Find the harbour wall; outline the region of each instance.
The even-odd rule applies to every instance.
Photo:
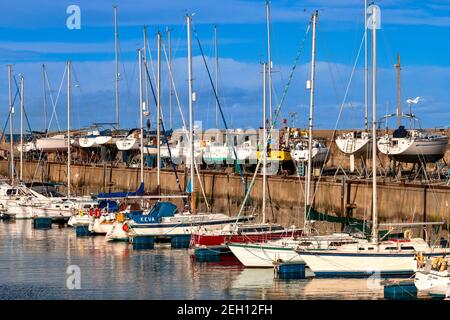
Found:
[[[442,185],[434,185],[417,183],[395,182],[379,179],[378,186],[378,209],[380,222],[443,221],[450,223],[450,187]],[[317,210],[339,216],[344,216],[347,208],[354,208],[352,216],[358,218],[370,217],[372,205],[372,180],[349,179],[344,176],[322,178],[313,180],[314,206]],[[205,196],[204,198],[197,178],[196,183],[196,205],[199,211],[207,210],[205,198],[212,211],[225,213],[233,216],[237,214],[244,198],[243,180],[249,186],[253,176],[245,173],[243,177],[236,173],[232,173],[205,171],[200,174]],[[72,193],[83,195],[114,191],[134,190],[139,186],[140,172],[139,168],[114,167],[107,165],[83,165],[73,164],[71,168],[71,187]],[[303,225],[305,181],[303,177],[268,176],[266,220],[287,225]],[[67,165],[63,163],[52,163],[24,162],[23,178],[26,181],[67,183]],[[162,169],[160,182],[161,192],[165,194],[177,194],[179,190],[175,172]],[[260,214],[262,201],[262,177],[258,176],[250,193],[253,209],[249,208],[244,212]],[[145,192],[153,193],[157,192],[157,169],[144,169]],[[181,188],[185,190],[188,179],[185,170],[178,170],[177,174]],[[8,176],[8,161],[2,160],[0,164],[0,174]],[[338,225],[328,224],[337,231]],[[182,200],[177,199],[179,206],[183,205]],[[20,163],[16,162],[16,171]]]

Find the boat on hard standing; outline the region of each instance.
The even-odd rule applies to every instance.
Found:
[[[394,131],[392,135],[388,134],[381,137],[378,141],[378,148],[380,152],[388,156],[389,158],[399,162],[414,163],[432,163],[438,161],[444,157],[448,143],[448,137],[444,135],[434,133],[421,129],[407,129],[403,126],[401,126]]]
[[[82,136],[81,135],[78,139],[79,146],[82,148],[91,148],[96,147],[98,146],[96,142],[96,137],[100,135],[100,131],[96,129],[95,130],[89,131],[86,135]]]

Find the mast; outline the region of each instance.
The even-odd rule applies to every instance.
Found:
[[[144,69],[146,70],[148,69],[147,62],[147,28],[145,25],[143,28],[144,49],[144,55],[143,59],[144,65]],[[148,107],[149,100],[148,81],[148,77],[146,76],[144,77],[145,81],[145,101],[143,102],[146,104],[141,106],[145,109],[144,110]],[[143,73],[146,74],[146,72]]]
[[[267,64],[263,62],[263,149],[261,150],[261,154],[263,158],[263,183],[262,206],[262,218],[263,216],[262,222],[265,223],[266,219],[266,192],[267,186],[266,165],[266,156],[267,148],[266,144],[267,140],[266,133],[267,133],[266,122],[266,80],[267,77],[266,74]]]
[[[142,71],[142,49],[138,49],[139,67],[139,97],[140,125],[140,175],[141,183],[145,182],[144,181],[144,140],[143,119],[143,108],[144,104],[143,95]]]
[[[310,197],[311,189],[311,182],[312,160],[312,140],[313,124],[314,102],[315,69],[316,49],[316,27],[318,16],[318,11],[313,12],[312,46],[311,72],[311,78],[307,84],[310,90],[310,101],[309,120],[308,143],[308,152],[307,175],[307,185],[305,191],[306,192],[305,199],[305,211],[304,226],[304,230],[306,230],[306,226],[308,214],[311,204],[311,195]]]
[[[216,76],[215,83],[217,99],[219,96],[218,90],[219,74],[219,65],[218,52],[217,33],[217,27],[218,26],[214,25],[214,36],[215,56],[215,70]],[[219,127],[219,108],[218,103],[216,98],[216,129],[220,128]]]
[[[369,90],[368,85],[369,81],[368,64],[368,35],[367,28],[368,30],[367,17],[368,19],[367,10],[367,0],[365,0],[365,12],[364,16],[365,22],[364,41],[365,45],[364,72],[364,88],[365,110],[365,115],[364,119],[365,129],[367,133],[369,129],[368,115],[369,113]]]
[[[67,151],[67,196],[69,199],[71,195],[71,174],[70,170],[71,160],[71,148],[70,127],[70,74],[71,60],[67,61],[67,140],[68,144]]]
[[[161,114],[161,33],[158,31],[157,37],[158,43],[157,64],[158,62],[157,69],[157,105],[158,103],[157,110],[157,186],[158,194],[160,191],[160,169],[161,165],[160,154],[160,142]]]
[[[45,79],[46,81],[45,72],[45,66],[46,65],[42,64],[42,70],[43,82],[43,86],[44,100],[43,100],[44,122],[45,126],[44,129],[47,130],[47,105],[46,88],[46,84]]]
[[[170,129],[174,128],[173,127],[172,112],[172,96],[173,96],[171,76],[172,74],[172,57],[171,38],[171,29],[167,28],[168,45],[169,57],[169,74],[170,76],[168,77],[169,81],[169,119]]]
[[[267,27],[267,42],[268,48],[267,46],[268,54],[268,67],[269,87],[269,119],[271,126],[272,124],[272,65],[271,54],[270,33],[270,1],[266,0],[266,7]]]
[[[114,22],[115,44],[115,95],[116,117],[116,125],[118,129],[119,127],[119,77],[118,56],[118,37],[117,16],[117,10],[118,6],[116,5],[112,8],[114,8]]]
[[[378,241],[378,228],[377,205],[377,183],[376,179],[377,175],[376,166],[376,107],[377,100],[376,73],[376,31],[376,26],[377,8],[374,4],[372,7],[372,51],[373,49],[372,58],[372,98],[373,102],[372,109],[372,172],[373,170],[372,179],[373,196],[372,203],[373,216],[372,220],[373,222],[372,231],[372,241]]]
[[[397,104],[397,117],[398,127],[400,127],[401,123],[401,69],[400,54],[397,54],[397,63],[395,66],[397,70],[397,91],[398,97]]]
[[[13,131],[13,118],[14,110],[12,94],[11,82],[12,74],[12,65],[8,65],[8,86],[10,117],[10,175],[11,183],[13,186],[15,181],[14,172],[14,150]]]
[[[195,213],[195,188],[194,155],[194,141],[193,110],[194,95],[192,85],[193,85],[192,70],[192,63],[191,40],[191,15],[186,15],[187,23],[187,31],[188,53],[188,67],[189,99],[189,128],[190,150],[191,154],[190,161],[190,172],[191,194],[191,213]]]
[[[20,119],[20,147],[21,145],[20,152],[20,170],[19,181],[22,182],[23,180],[23,124],[24,104],[24,79],[23,75],[21,75],[20,80],[20,96],[21,100]]]

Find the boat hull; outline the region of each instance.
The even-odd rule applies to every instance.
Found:
[[[206,218],[203,220],[193,220],[191,221],[187,220],[182,222],[152,223],[132,223],[131,225],[130,234],[134,237],[151,236],[164,238],[179,235],[190,235],[196,232],[198,232],[201,227],[206,227],[210,230],[221,230],[226,225],[236,223],[236,218],[230,218],[226,219],[210,219]],[[254,218],[252,217],[243,217],[237,222],[244,222]],[[200,215],[195,215],[192,217],[197,217]]]
[[[372,147],[371,138],[336,138],[335,142],[341,152],[347,155],[352,155],[359,158],[361,157],[365,158],[371,156]]]
[[[292,247],[283,247],[252,244],[245,244],[229,243],[228,247],[236,257],[245,267],[264,268],[273,268],[275,263],[279,261],[294,263],[305,263],[298,254]]]
[[[379,151],[395,161],[409,163],[430,163],[438,161],[443,158],[447,147],[448,141],[447,137],[431,140],[417,139],[381,137],[377,143]]]
[[[446,296],[446,294],[450,293],[450,275],[447,271],[443,272],[429,272],[429,273],[422,271],[417,271],[415,276],[414,283],[417,289],[424,292],[434,295],[439,296]]]
[[[300,256],[314,273],[316,277],[367,277],[375,275],[386,276],[409,276],[414,274],[417,265],[415,253],[375,253],[365,254],[346,252],[333,252],[333,250],[325,250],[323,251],[299,251]],[[424,253],[424,256],[440,256],[443,252],[435,253]]]
[[[302,232],[301,230],[297,230],[293,232],[284,230],[278,230],[276,231],[263,232],[257,233],[253,233],[214,235],[205,234],[197,233],[193,233],[191,239],[191,246],[216,246],[221,245],[228,242],[235,243],[261,243],[270,240],[275,240],[280,239],[287,236],[301,236]]]
[[[128,138],[124,139],[120,139],[116,141],[116,145],[118,150],[122,151],[135,150],[139,149],[139,140],[134,138]]]
[[[41,138],[36,140],[36,146],[39,151],[44,152],[53,152],[67,150],[67,141],[63,135],[59,135],[57,136],[45,138]]]

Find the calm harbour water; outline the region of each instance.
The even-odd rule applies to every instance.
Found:
[[[232,256],[220,262],[196,262],[192,250],[182,249],[171,249],[169,245],[155,245],[155,250],[134,250],[128,243],[109,243],[102,236],[86,237],[76,237],[74,228],[60,228],[54,225],[51,230],[34,230],[31,221],[0,221],[0,299],[182,299],[186,300],[199,299],[383,299],[383,287],[374,288],[366,279],[321,279],[287,280],[274,279],[273,269],[246,269]],[[66,283],[69,276],[66,272],[69,265],[76,265],[80,267],[81,275],[81,289],[69,290]]]

